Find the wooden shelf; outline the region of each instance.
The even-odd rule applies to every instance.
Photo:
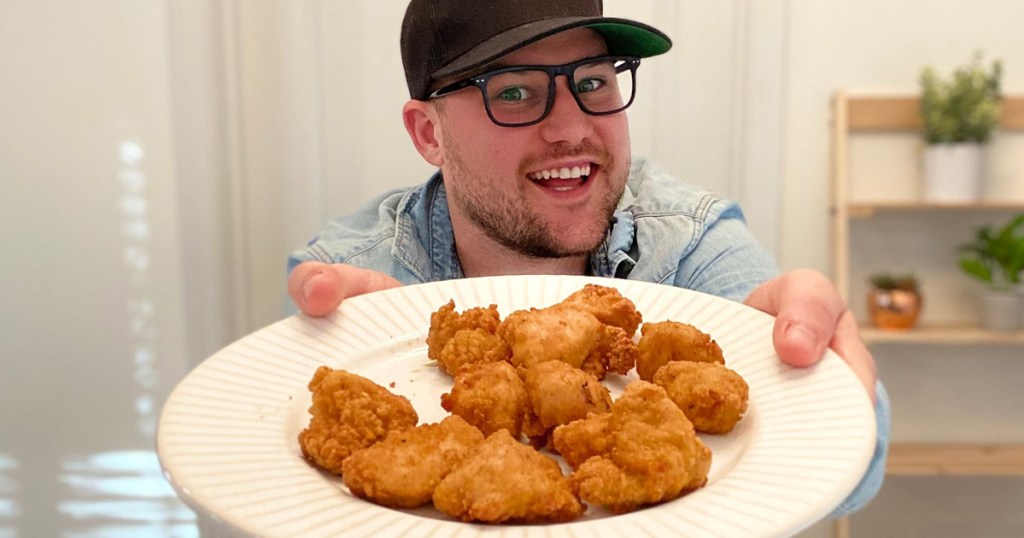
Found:
[[[895,443],[890,446],[886,472],[890,475],[917,476],[1024,476],[1024,444],[993,444]]]
[[[847,129],[851,132],[921,131],[922,126],[920,115],[920,102],[918,96],[848,96],[848,118]],[[1024,96],[1016,95],[1003,95],[1001,104],[1000,127],[1007,130],[1017,130],[1024,129]]]
[[[944,203],[905,201],[881,201],[877,202],[864,202],[850,203],[847,207],[847,214],[850,219],[868,219],[879,213],[923,213],[927,212],[944,213],[996,211],[1024,211],[1024,201],[983,201],[971,203]]]
[[[867,326],[860,329],[862,339],[869,345],[874,344],[997,344],[1024,345],[1024,330],[1009,332],[992,331],[972,326],[925,326],[904,330],[885,330]]]

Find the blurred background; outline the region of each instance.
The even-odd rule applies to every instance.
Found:
[[[397,46],[404,1],[352,0],[0,0],[0,476],[0,538],[47,536],[196,536],[195,518],[164,481],[153,450],[160,407],[177,382],[210,354],[246,334],[286,316],[285,259],[332,216],[351,211],[380,190],[422,183],[431,173],[403,132],[400,110],[407,97]],[[687,181],[721,192],[743,204],[752,229],[785,268],[810,267],[831,274],[832,99],[838,90],[914,96],[923,66],[949,71],[980,52],[1003,61],[1005,93],[1024,94],[1024,4],[1016,0],[731,0],[606,0],[606,13],[650,22],[674,38],[674,50],[641,65],[638,101],[629,111],[635,153],[647,156]],[[903,441],[1023,443],[1020,344],[974,346],[917,346],[875,350],[894,405],[894,438]],[[1012,474],[992,476],[891,476],[876,501],[848,523],[854,536],[1024,536],[1024,480]],[[1024,153],[1019,132],[994,140],[988,197],[1024,201]],[[882,152],[858,171],[862,176],[899,169],[916,173],[917,137],[899,140],[904,153]],[[804,531],[804,536],[832,536],[830,521]],[[939,240],[924,231],[921,244]]]

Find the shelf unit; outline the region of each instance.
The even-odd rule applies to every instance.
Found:
[[[982,201],[975,203],[934,203],[910,201],[851,200],[849,139],[852,134],[910,134],[920,131],[919,99],[915,96],[872,95],[854,96],[839,91],[833,102],[832,162],[833,204],[831,208],[833,249],[832,259],[835,282],[849,303],[852,260],[851,249],[851,223],[892,216],[924,218],[1024,211],[1024,201]],[[895,476],[1024,476],[1024,444],[960,443],[894,443],[891,447],[886,473]],[[873,327],[861,327],[862,338],[873,351],[880,346],[935,345],[995,345],[1024,346],[1024,330],[1008,333],[985,330],[976,326],[956,325],[923,325],[906,331],[881,330]],[[1024,130],[1024,96],[1004,96],[1000,126],[1004,130]],[[834,534],[840,537],[850,536],[849,519],[835,521]]]

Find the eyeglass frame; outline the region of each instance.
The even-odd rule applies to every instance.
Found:
[[[564,75],[569,82],[570,91],[581,110],[588,115],[601,116],[619,113],[628,108],[636,97],[636,71],[640,64],[640,57],[604,55],[588,58],[562,65],[517,65],[492,70],[448,84],[431,93],[426,100],[438,98],[472,86],[476,87],[480,90],[484,105],[489,118],[494,124],[504,127],[524,127],[537,124],[547,118],[553,107],[556,91],[556,77]],[[523,123],[513,123],[501,122],[494,117],[486,90],[487,82],[495,76],[510,72],[527,70],[539,70],[547,73],[549,78],[548,93],[544,111],[538,119]],[[573,80],[573,75],[578,67],[595,63],[605,60],[615,62],[624,61],[623,66],[631,71],[632,87],[630,96],[623,106],[613,110],[601,112],[590,111],[583,103]],[[615,73],[619,74],[625,71],[617,69]]]

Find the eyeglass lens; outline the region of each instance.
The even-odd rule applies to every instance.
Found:
[[[496,74],[487,81],[485,92],[489,108],[494,120],[506,124],[525,124],[540,120],[547,111],[552,75],[545,71],[534,69],[521,69]],[[573,73],[572,87],[580,105],[586,112],[597,114],[612,113],[624,108],[633,97],[634,73],[624,61],[605,59],[577,66]]]

